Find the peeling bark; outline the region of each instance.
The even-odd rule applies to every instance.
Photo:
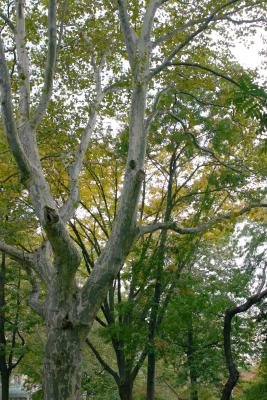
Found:
[[[82,343],[80,336],[79,329],[64,325],[60,328],[48,328],[48,338],[45,353],[45,358],[43,370],[44,378],[44,400],[80,400],[81,372]]]

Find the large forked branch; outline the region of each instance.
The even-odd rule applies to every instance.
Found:
[[[104,67],[106,58],[106,54],[103,55],[98,66],[96,62],[95,50],[89,37],[84,33],[84,38],[90,47],[93,53],[91,60],[92,66],[94,71],[96,92],[94,101],[92,105],[88,121],[83,133],[73,161],[69,169],[69,196],[60,211],[61,218],[65,221],[68,221],[72,216],[79,202],[80,197],[79,190],[79,184],[78,180],[82,167],[87,149],[94,130],[95,128],[100,105],[105,96],[105,94],[109,92],[109,88],[102,89],[101,78],[101,73]]]
[[[35,133],[32,129],[30,129],[28,124],[30,116],[30,80],[29,59],[26,44],[25,16],[24,13],[25,0],[16,0],[16,29],[15,36],[16,44],[17,64],[19,80],[19,114],[18,131],[21,142],[26,155],[32,163],[39,166],[40,165],[40,161]]]
[[[48,49],[44,83],[39,103],[36,108],[34,112],[33,116],[31,120],[31,126],[34,131],[37,128],[46,112],[52,93],[54,76],[55,74],[56,61],[57,49],[57,29],[56,22],[57,0],[49,0],[48,7]]]
[[[246,302],[239,306],[234,307],[226,311],[224,321],[224,348],[226,363],[229,373],[229,377],[223,389],[221,400],[230,400],[232,392],[238,381],[239,377],[239,371],[238,371],[234,361],[232,352],[231,333],[231,326],[233,317],[238,314],[245,312],[250,309],[253,305],[257,304],[267,296],[267,288],[262,291],[265,283],[265,274],[266,266],[264,272],[264,278],[256,294],[248,298]]]
[[[139,236],[140,236],[154,232],[158,230],[171,230],[176,232],[180,234],[193,234],[202,232],[219,222],[223,221],[228,219],[235,218],[244,214],[255,208],[267,208],[267,203],[260,203],[258,204],[253,204],[245,207],[238,211],[234,211],[224,214],[219,215],[216,217],[206,222],[195,227],[183,227],[178,225],[177,222],[165,222],[143,226],[139,226]]]
[[[141,34],[140,36],[141,40],[145,43],[150,43],[151,32],[152,30],[155,14],[160,5],[160,1],[158,0],[150,0],[146,8],[146,11],[144,16]]]
[[[33,255],[24,251],[20,250],[17,248],[13,246],[6,244],[4,241],[0,240],[0,251],[1,251],[7,254],[13,259],[18,262],[33,264]]]
[[[8,244],[2,240],[0,240],[0,251],[6,253],[9,257],[22,265],[29,275],[33,274],[29,270],[33,270],[47,285],[49,285],[53,276],[53,267],[49,259],[51,255],[51,251],[49,251],[47,242],[44,242],[36,251],[32,253],[23,251],[16,247]]]
[[[233,4],[234,4],[241,0],[231,0],[226,3],[222,5],[209,15],[199,27],[198,29],[187,36],[185,40],[178,45],[165,59],[162,63],[152,70],[148,76],[148,79],[150,79],[154,76],[159,73],[163,70],[172,62],[173,58],[197,36],[203,32],[210,24],[213,21],[217,14],[218,14],[226,8]]]
[[[117,0],[117,5],[119,12],[119,17],[124,35],[125,39],[126,46],[129,58],[129,61],[132,67],[134,66],[134,57],[135,49],[136,35],[132,27],[131,26],[127,9],[126,0]]]
[[[0,37],[0,80],[1,100],[2,114],[6,136],[10,147],[20,170],[22,176],[22,180],[27,181],[30,175],[30,167],[29,162],[23,150],[18,134],[15,120],[14,115],[12,102],[11,87],[8,69],[6,61],[3,43]]]
[[[22,125],[28,120],[30,112],[30,92],[29,69],[29,63],[27,51],[25,43],[25,28],[24,5],[24,0],[16,0],[16,35],[15,33],[17,54],[19,76],[21,84],[20,89],[19,107],[20,117],[19,125]]]

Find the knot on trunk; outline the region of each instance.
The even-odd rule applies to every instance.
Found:
[[[137,173],[136,176],[136,178],[138,182],[142,182],[145,178],[145,173],[144,171],[140,169]]]
[[[71,329],[73,328],[73,324],[72,323],[69,319],[69,315],[67,313],[62,322],[62,329],[66,330],[67,329]]]
[[[134,160],[130,160],[129,163],[129,165],[131,169],[135,169],[136,167],[136,161]]]
[[[48,206],[45,206],[44,209],[44,215],[45,223],[49,225],[52,225],[58,222],[59,220],[59,216],[56,210]]]

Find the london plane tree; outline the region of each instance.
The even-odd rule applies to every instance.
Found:
[[[182,78],[187,69],[201,70],[240,88],[239,84],[216,66],[206,64],[204,51],[203,64],[194,62],[194,45],[209,34],[214,29],[221,24],[236,26],[253,22],[261,23],[266,2],[241,0],[217,1],[201,1],[194,4],[167,0],[132,1],[121,0],[83,1],[31,1],[17,0],[13,3],[1,1],[0,79],[2,120],[7,141],[16,163],[24,189],[29,195],[34,212],[41,229],[40,246],[33,252],[26,252],[8,243],[3,235],[0,244],[0,250],[22,264],[31,277],[32,287],[30,306],[45,319],[47,330],[47,340],[44,364],[44,399],[49,400],[78,400],[80,396],[82,346],[110,286],[120,270],[134,243],[142,236],[160,230],[170,230],[180,235],[197,233],[207,229],[219,221],[244,214],[253,208],[266,205],[261,200],[229,205],[228,209],[191,227],[174,220],[140,226],[137,222],[137,210],[142,183],[145,177],[145,165],[147,136],[154,118],[158,116],[161,94],[167,92],[171,84],[169,72]],[[86,282],[78,285],[75,278],[81,261],[81,256],[68,231],[67,224],[72,218],[79,203],[79,177],[90,140],[99,120],[115,109],[123,113],[123,109],[128,107],[128,117],[124,121],[128,130],[128,151],[124,179],[116,215],[110,236]],[[62,102],[74,121],[58,143],[67,153],[65,163],[68,176],[68,189],[65,193],[64,200],[56,198],[49,183],[49,177],[42,163],[43,148],[39,139],[46,127],[46,115],[51,116],[51,106],[58,96],[62,96]],[[74,134],[72,130],[75,126],[75,115],[88,115],[85,128]],[[39,282],[47,288],[45,301],[39,301]],[[76,104],[63,92],[62,85],[66,86],[67,92],[72,86],[72,94],[77,96]],[[47,24],[48,39],[41,37]],[[43,64],[43,48],[47,53]],[[218,162],[224,162],[217,153]]]

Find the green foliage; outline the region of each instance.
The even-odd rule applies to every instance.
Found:
[[[266,111],[267,103],[267,94],[265,90],[254,82],[252,78],[249,75],[245,74],[240,77],[239,82],[239,89],[234,92],[233,96],[232,101],[238,111],[244,112],[247,117],[255,119],[259,121],[261,130],[262,131],[266,130],[267,126],[267,115]]]
[[[87,372],[84,373],[82,379],[82,391],[87,394],[86,400],[92,398],[96,400],[120,400],[118,395],[116,386],[111,377],[105,372],[96,368],[92,369],[90,374]]]

